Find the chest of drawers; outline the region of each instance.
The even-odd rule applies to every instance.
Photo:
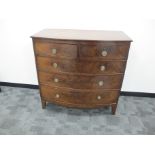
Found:
[[[68,107],[77,108],[97,108],[107,106],[111,106],[112,114],[115,114],[118,102],[119,95],[121,88],[126,66],[130,44],[132,40],[126,35],[122,32],[118,31],[105,31],[85,30],[53,29],[46,29],[42,31],[37,33],[32,36],[33,41],[33,45],[35,56],[38,79],[39,83],[40,93],[42,104],[42,108],[45,108],[47,103],[53,103],[64,106]]]

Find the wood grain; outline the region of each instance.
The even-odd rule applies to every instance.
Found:
[[[32,38],[44,38],[55,39],[64,40],[62,39],[69,40],[81,40],[86,41],[88,40],[93,41],[91,40],[98,41],[132,41],[126,34],[121,31],[113,31],[95,30],[85,30],[67,29],[45,29],[33,35]]]
[[[112,46],[108,45],[110,46],[100,43],[99,43],[95,45],[84,45],[80,47],[80,52],[79,56],[83,58],[87,58],[91,57],[92,58],[96,57],[98,58],[105,59],[122,60],[122,59],[126,60],[128,56],[128,52],[129,48],[130,45],[121,45],[117,46],[119,45]],[[107,51],[107,56],[102,56],[102,51]]]
[[[88,76],[76,75],[72,75],[57,73],[53,73],[39,72],[40,82],[45,85],[48,85],[52,87],[54,86],[61,87],[77,89],[113,89],[120,89],[121,85],[121,82],[123,78],[123,74],[117,75],[112,75],[108,76],[108,75],[97,76],[93,75],[94,76],[86,75]]]
[[[118,31],[101,31],[79,30],[74,30],[46,29],[32,36],[33,42],[38,79],[40,89],[40,93],[42,104],[42,108],[46,107],[47,102],[73,108],[97,108],[105,106],[111,106],[112,114],[115,114],[118,102],[119,95],[121,88],[124,76],[130,45],[131,39],[126,35],[122,32]],[[103,56],[103,51],[106,51],[106,56]]]
[[[67,44],[53,43],[45,42],[37,41],[39,42],[35,42],[35,47],[36,51],[35,49],[37,55],[41,56],[54,57],[62,57],[77,58],[77,53],[78,55],[77,51],[78,49],[77,45]],[[57,50],[56,51],[56,52],[54,55],[52,52],[53,49]]]
[[[111,74],[120,73],[124,73],[126,61],[90,61],[76,60],[78,59],[73,60],[63,59],[53,58],[41,57],[37,57],[37,61],[38,69],[41,71],[50,72],[48,73],[64,72],[81,73],[85,73],[90,74],[88,73],[97,74]],[[101,71],[101,66],[105,66],[105,70],[103,71]],[[57,64],[57,68],[54,68],[53,65],[55,63]]]
[[[73,91],[69,89],[59,88],[55,87],[51,87],[43,85],[41,87],[42,95],[44,96],[41,96],[49,102],[52,102],[57,103],[64,106],[68,104],[72,105],[72,107],[85,108],[89,108],[97,106],[110,105],[114,104],[116,102],[117,98],[118,94],[119,96],[119,91],[104,91],[102,90],[93,92],[89,91],[83,91],[83,92],[76,90],[78,91]],[[101,99],[99,100],[96,98],[99,96],[101,96]],[[56,98],[56,95],[59,94],[59,98]]]

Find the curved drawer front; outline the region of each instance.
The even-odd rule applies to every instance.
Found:
[[[77,56],[77,45],[68,44],[54,43],[47,42],[43,42],[37,41],[39,42],[35,42],[34,46],[36,54],[40,56],[58,57],[65,57],[76,58]]]
[[[52,86],[64,87],[76,89],[120,89],[121,85],[121,82],[123,78],[123,74],[117,75],[113,75],[105,76],[107,75],[99,76],[90,76],[72,75],[62,74],[56,73],[56,74],[41,72],[39,72],[40,82],[47,85]]]
[[[120,73],[124,73],[126,61],[91,61],[73,60],[61,59],[51,58],[41,57],[37,57],[37,60],[38,68],[40,71],[53,72],[64,72],[79,73],[96,74],[111,74]]]
[[[54,102],[58,103],[62,105],[72,104],[73,106],[71,107],[77,107],[77,106],[81,107],[85,107],[87,108],[100,105],[112,104],[115,103],[118,97],[119,93],[119,91],[88,91],[90,92],[84,91],[75,91],[67,89],[63,89],[52,87],[50,87],[42,85],[41,87],[42,97],[46,99],[46,100],[50,102]]]
[[[84,57],[89,58],[89,57],[93,58],[97,57],[95,58],[110,59],[119,59],[117,60],[121,59],[125,59],[126,61],[128,54],[129,47],[128,43],[127,45],[118,45],[108,46],[101,44],[98,43],[96,46],[92,45],[81,45],[80,47],[80,51],[79,53],[80,57]]]

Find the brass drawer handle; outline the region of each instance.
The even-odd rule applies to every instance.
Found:
[[[60,81],[59,80],[58,78],[54,78],[54,82],[56,83]]]
[[[56,98],[60,98],[60,95],[58,94],[55,95]]]
[[[101,71],[104,71],[105,70],[105,66],[103,64],[100,68]]]
[[[52,48],[52,53],[54,56],[57,52],[58,51],[54,48]]]
[[[101,56],[105,56],[104,57],[108,55],[106,54],[108,54],[106,50],[103,50],[101,54],[103,55]]]
[[[53,63],[53,67],[56,68],[57,68],[58,64],[57,66],[57,63]]]
[[[99,81],[98,84],[99,86],[103,86],[104,82],[103,81]]]
[[[97,96],[97,99],[100,100],[101,100],[101,96]]]

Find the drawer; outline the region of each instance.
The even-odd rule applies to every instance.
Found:
[[[69,44],[55,43],[45,42],[41,42],[37,41],[39,42],[36,41],[34,45],[35,50],[36,54],[40,56],[59,57],[65,57],[76,58],[77,56],[77,45]]]
[[[100,43],[99,43],[95,45],[81,45],[80,48],[79,56],[82,57],[91,58],[89,57],[93,58],[97,57],[95,58],[110,59],[114,59],[118,60],[120,59],[124,59],[126,60],[128,56],[129,46],[130,46],[129,44],[121,45],[108,45],[110,46]]]
[[[41,83],[44,84],[54,87],[64,87],[76,89],[120,89],[123,77],[123,74],[117,75],[110,75],[94,76],[82,75],[84,76],[78,75],[72,75],[56,73],[55,74],[43,72],[39,72],[39,78]]]
[[[107,105],[114,104],[117,100],[119,93],[119,91],[82,91],[74,91],[70,89],[59,88],[53,87],[52,88],[48,86],[41,85],[41,92],[42,96],[46,101],[54,103],[52,102],[54,102],[58,103],[62,105],[66,105],[69,104],[75,107],[89,108],[102,105]]]
[[[62,72],[75,73],[79,73],[96,74],[111,74],[120,73],[124,73],[126,61],[90,61],[76,60],[78,59],[73,60],[61,59],[51,58],[41,57],[37,57],[37,61],[38,69],[41,71],[45,71],[50,73],[55,72]]]

